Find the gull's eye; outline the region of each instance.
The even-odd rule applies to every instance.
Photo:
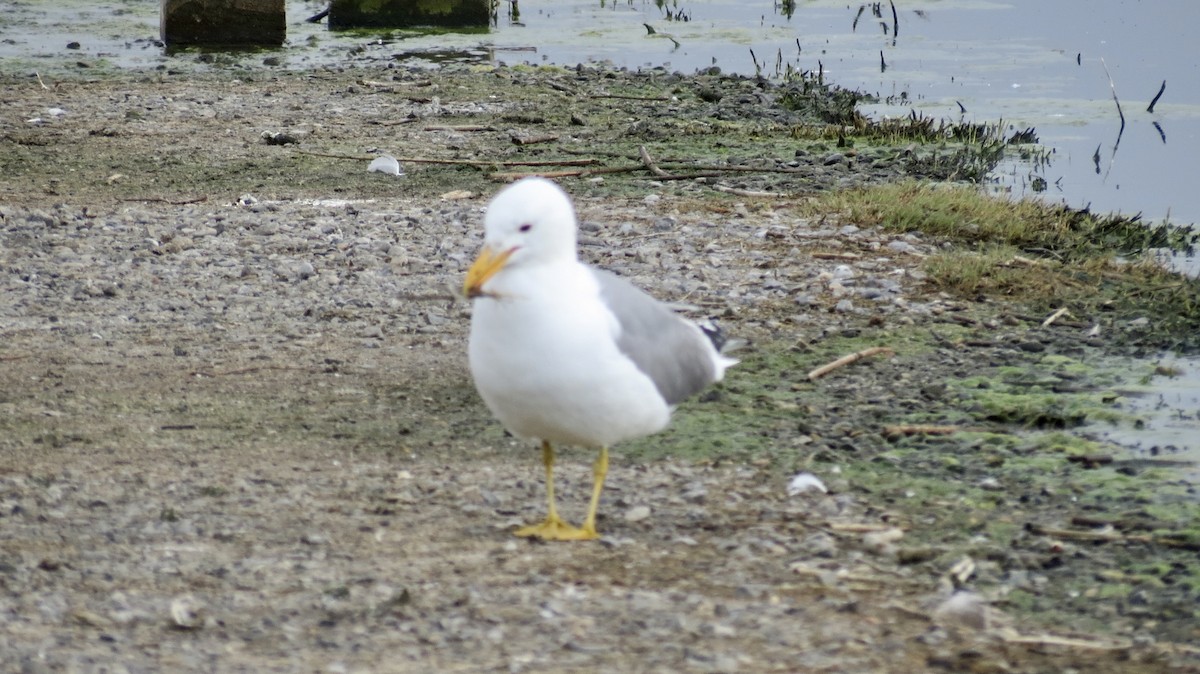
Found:
[[[518,231],[523,233],[528,232],[532,229],[532,224],[526,223],[519,227]]]

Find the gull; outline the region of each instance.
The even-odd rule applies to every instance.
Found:
[[[675,405],[723,377],[725,369],[737,362],[720,354],[721,332],[689,321],[620,277],[579,262],[576,243],[576,216],[570,198],[557,184],[542,178],[525,178],[502,190],[490,203],[485,214],[485,241],[464,280],[464,294],[473,300],[468,362],[477,390],[492,413],[516,437],[541,442],[548,510],[544,521],[517,529],[515,535],[550,540],[587,540],[597,538],[596,517],[608,465],[608,448],[619,442],[652,434],[666,428]],[[593,468],[593,491],[582,527],[568,525],[557,513],[554,488],[555,443],[599,449]]]

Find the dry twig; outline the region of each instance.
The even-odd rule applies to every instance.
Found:
[[[458,159],[448,159],[417,157],[395,157],[399,163],[455,165],[478,167],[560,166],[590,166],[600,163],[597,159],[532,160],[490,161]],[[366,161],[376,158],[372,155],[352,155],[296,149],[296,152],[312,156],[360,161]]]
[[[917,435],[948,435],[953,434],[961,430],[959,427],[942,425],[893,425],[891,426],[886,426],[883,430],[885,437],[899,437]]]
[[[209,198],[205,195],[188,199],[178,200],[171,200],[159,197],[122,198],[118,201],[127,202],[165,203],[171,205],[185,205],[204,202]]]
[[[420,119],[417,117],[408,117],[397,120],[373,120],[367,123],[384,126],[393,126],[414,123]]]
[[[619,99],[626,100],[649,101],[666,101],[670,100],[667,96],[642,96],[630,95],[608,94],[593,94],[588,97],[594,99]]]
[[[1100,58],[1101,62],[1106,74],[1109,79],[1111,92],[1118,111],[1121,124],[1120,128],[1122,133],[1126,123],[1115,89],[1115,83],[1111,75],[1103,58]]]
[[[488,125],[430,125],[423,128],[426,131],[443,131],[466,132],[495,131],[495,127]]]
[[[841,357],[827,364],[810,371],[807,376],[811,382],[837,369],[853,363],[859,360],[876,355],[894,355],[894,350],[887,347],[872,347]]]
[[[1061,307],[1044,320],[1041,324],[1042,329],[1048,327],[1064,316],[1071,316],[1071,315],[1067,307]]]
[[[669,175],[666,171],[659,167],[652,159],[644,145],[639,145],[638,150],[640,158],[644,166],[656,176],[665,177]]]
[[[835,532],[860,534],[885,531],[900,528],[893,524],[880,524],[849,522],[830,522],[827,526],[828,530]]]
[[[711,185],[712,189],[720,192],[727,193],[739,196],[757,198],[785,198],[789,196],[788,194],[742,189],[721,185]]]
[[[557,141],[560,136],[553,134],[547,134],[543,135],[523,137],[519,136],[511,136],[512,142],[517,145],[522,146]]]
[[[1165,91],[1165,87],[1166,83],[1165,79],[1164,79],[1156,95],[1154,96],[1147,109],[1147,113],[1153,113],[1156,104]],[[1161,134],[1161,128],[1160,131]]]
[[[1003,637],[1005,642],[1011,644],[1040,647],[1055,646],[1077,649],[1100,650],[1112,651],[1129,649],[1132,645],[1128,642],[1104,642],[1097,640],[1087,640],[1074,638],[1060,637],[1043,633],[1042,635],[1016,635]]]
[[[1134,543],[1151,544],[1188,550],[1195,550],[1200,549],[1200,542],[1161,536],[1133,534],[1124,534],[1113,531],[1084,531],[1047,527],[1036,524],[1029,524],[1029,531],[1034,534],[1066,539],[1100,542]]]
[[[512,181],[535,175],[547,178],[581,177],[604,174],[626,173],[641,170],[643,166],[635,166],[587,168],[583,169],[556,171],[542,171],[534,173],[522,172],[497,172],[488,175],[491,180]]]

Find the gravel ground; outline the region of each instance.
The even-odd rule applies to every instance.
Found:
[[[473,392],[464,360],[469,308],[453,295],[480,239],[482,208],[495,185],[478,175],[417,166],[398,181],[337,160],[267,154],[260,132],[302,126],[341,151],[363,152],[400,132],[353,116],[403,118],[406,110],[346,109],[330,118],[362,73],[267,81],[270,97],[237,95],[239,85],[218,78],[182,83],[137,77],[58,85],[48,93],[26,77],[4,82],[3,162],[11,176],[0,220],[0,671],[987,671],[1187,671],[1148,639],[1100,648],[1045,642],[1042,624],[1022,625],[928,572],[897,563],[887,502],[831,478],[832,494],[788,495],[789,472],[769,461],[626,457],[616,448],[596,544],[552,545],[515,539],[507,532],[542,511],[537,451],[506,438]],[[932,248],[918,237],[894,238],[843,223],[797,219],[786,201],[704,200],[706,185],[636,180],[607,194],[604,182],[569,181],[581,208],[584,256],[699,314],[715,316],[753,351],[882,324],[902,326],[932,320],[955,306],[921,290],[920,258]],[[862,373],[861,391],[887,391],[898,371],[923,381],[970,364],[916,357]],[[590,483],[589,454],[568,451],[562,463],[561,504],[577,520]],[[403,137],[407,154],[429,156],[456,144],[475,157],[486,142],[457,132],[414,131]],[[856,415],[832,406],[805,421],[812,436],[827,436]],[[485,101],[435,103],[457,115],[506,115]],[[811,162],[822,171],[849,171],[844,158]],[[863,174],[875,181],[903,171],[878,164]],[[701,418],[708,402],[700,399],[680,412]],[[305,183],[294,162],[317,162]],[[811,256],[812,251],[856,254],[843,260]],[[70,99],[68,114],[45,112]]]

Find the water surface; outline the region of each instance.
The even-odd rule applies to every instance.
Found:
[[[647,1],[555,0],[500,2],[495,24],[484,34],[340,33],[303,21],[326,5],[312,0],[288,0],[289,42],[275,54],[281,68],[301,68],[356,61],[408,60],[432,64],[442,57],[512,63],[606,62],[630,68],[662,67],[687,73],[715,65],[726,72],[778,76],[789,70],[822,71],[829,82],[881,96],[881,102],[864,108],[872,116],[921,114],[944,119],[1005,123],[1016,129],[1034,127],[1051,160],[1044,168],[1017,160],[1005,162],[992,176],[995,189],[1105,211],[1139,214],[1152,221],[1200,222],[1200,191],[1192,165],[1200,153],[1200,60],[1191,57],[1200,4],[1021,0],[1002,2],[971,0],[897,2],[895,17],[886,2],[877,18],[867,4],[825,1],[795,2],[712,0]],[[168,56],[158,43],[158,3],[143,0],[15,2],[0,23],[0,57],[11,67],[72,67],[75,62],[100,59],[119,68],[207,67],[188,51]],[[1165,79],[1167,88],[1152,114],[1145,109]],[[1113,96],[1114,85],[1126,121],[1123,131]],[[241,56],[248,65],[262,67],[262,55]]]

